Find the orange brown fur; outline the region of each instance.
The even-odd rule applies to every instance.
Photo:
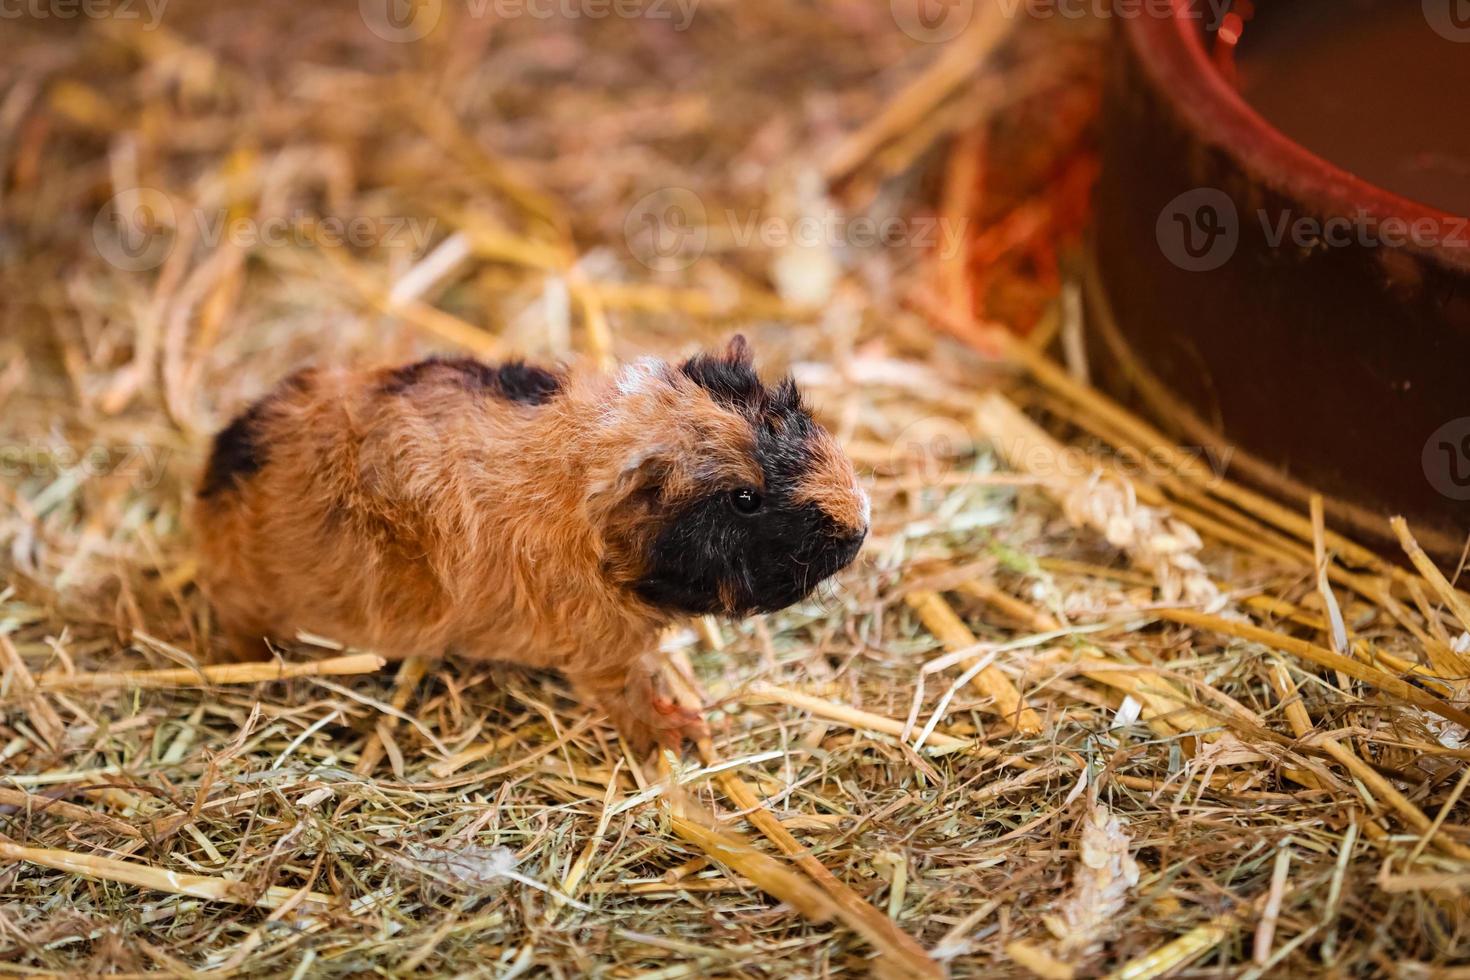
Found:
[[[762,483],[750,421],[669,365],[643,360],[612,376],[573,370],[561,377],[559,392],[543,404],[525,404],[477,389],[451,368],[428,364],[403,385],[404,370],[319,370],[295,375],[248,413],[265,462],[227,486],[202,485],[194,511],[203,585],[224,632],[242,656],[262,654],[264,638],[287,639],[304,630],[395,657],[452,653],[563,671],[581,697],[598,703],[639,748],[699,729],[698,719],[670,711],[655,689],[652,655],[659,631],[676,616],[641,600],[632,590],[668,512],[714,487]],[[823,431],[814,441],[821,464],[802,483],[803,491],[839,521],[866,526],[850,464]]]
[[[869,521],[868,498],[859,488],[849,460],[833,440],[820,440],[812,447],[813,464],[797,486],[796,500],[813,502],[840,523],[855,527],[866,527]]]

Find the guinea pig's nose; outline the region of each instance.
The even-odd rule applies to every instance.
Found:
[[[838,557],[842,566],[849,564],[858,554],[866,537],[868,528],[864,527],[843,537],[838,540]]]

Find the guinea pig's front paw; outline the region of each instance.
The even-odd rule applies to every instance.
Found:
[[[685,740],[695,742],[708,736],[708,729],[700,712],[679,705],[658,688],[657,681],[651,672],[633,669],[618,683],[608,683],[608,678],[599,678],[597,684],[581,677],[575,682],[583,695],[603,709],[610,720],[638,755],[645,755],[656,746],[679,750]]]
[[[679,752],[685,740],[696,743],[710,734],[700,712],[683,707],[669,699],[655,695],[650,697],[635,697],[620,699],[620,703],[602,703],[610,718],[638,756],[644,756],[656,746]]]
[[[695,744],[709,737],[709,730],[701,712],[684,707],[667,698],[655,695],[650,701],[655,717],[653,723],[655,737],[661,746],[678,751],[685,740]]]

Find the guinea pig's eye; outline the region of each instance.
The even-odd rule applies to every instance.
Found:
[[[752,488],[743,487],[730,492],[729,497],[730,504],[737,513],[744,515],[751,515],[759,511],[763,503],[762,498],[758,492]]]

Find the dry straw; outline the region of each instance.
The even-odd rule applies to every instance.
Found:
[[[172,5],[152,29],[112,16],[75,27],[10,21],[0,77],[0,575],[0,969],[31,975],[240,975],[885,976],[1439,975],[1470,960],[1468,599],[1455,568],[1435,568],[1399,521],[1403,555],[1376,556],[1320,519],[1243,488],[1100,394],[1046,350],[1080,351],[1076,305],[1059,301],[1061,252],[1076,238],[1088,177],[1102,38],[1097,24],[1000,16],[988,2],[958,37],[935,44],[901,4],[701,3],[686,31],[653,17],[489,18],[453,3],[420,41],[387,41],[367,11],[267,2]],[[464,661],[411,660],[388,669],[371,653],[288,644],[271,664],[220,664],[181,515],[210,430],[302,361],[394,360],[436,350],[596,360],[687,351],[742,328],[772,369],[791,369],[861,466],[873,495],[874,529],[862,560],[809,603],[739,624],[701,622],[670,637],[669,685],[708,713],[714,737],[681,758],[638,759],[554,677]],[[915,225],[881,247],[847,239],[851,218],[941,218],[962,231],[945,252]],[[741,229],[794,226],[803,218],[840,232],[800,246]],[[337,245],[324,218],[365,218],[372,240]],[[267,225],[294,230],[273,241],[214,231]]]

